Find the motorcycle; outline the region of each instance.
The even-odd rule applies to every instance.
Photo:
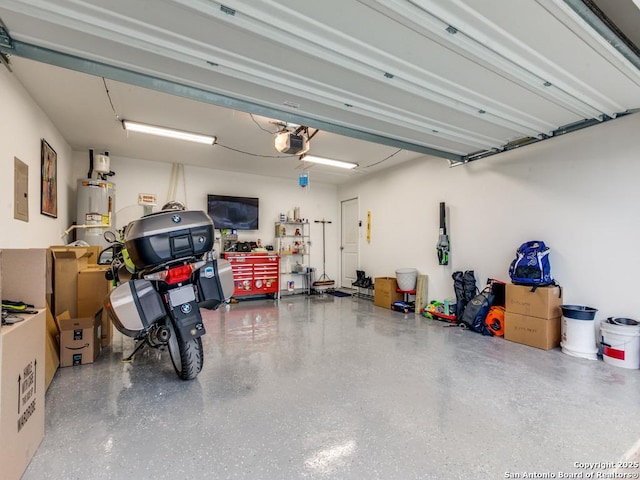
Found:
[[[194,379],[203,368],[203,350],[201,337],[206,333],[200,308],[215,309],[229,301],[234,289],[231,266],[228,261],[216,258],[213,250],[214,224],[206,212],[194,210],[163,210],[130,222],[120,233],[119,239],[113,232],[105,232],[105,239],[111,244],[99,254],[110,266],[105,275],[115,287],[105,299],[104,306],[117,331],[136,340],[136,346],[127,361],[144,347],[167,348],[177,375],[184,380]]]

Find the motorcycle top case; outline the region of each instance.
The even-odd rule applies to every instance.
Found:
[[[170,210],[151,214],[130,222],[127,226],[125,232],[125,244],[128,253],[135,266],[139,269],[157,265],[170,261],[182,258],[201,255],[212,249],[214,238],[214,223],[204,211],[192,210],[182,211]]]
[[[228,300],[234,294],[234,282],[232,268],[230,262],[222,259],[216,260],[208,262],[198,270],[197,286],[198,290],[198,300],[199,306],[209,309],[215,309],[221,304]]]
[[[150,281],[136,279],[120,285],[110,292],[105,301],[105,307],[116,329],[127,336],[136,337],[154,323],[166,314],[160,294],[155,289]]]

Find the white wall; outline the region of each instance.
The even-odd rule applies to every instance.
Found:
[[[71,149],[51,122],[10,72],[4,67],[0,65],[0,105],[2,105],[2,115],[0,119],[0,159],[2,168],[0,179],[0,248],[27,248],[46,247],[52,244],[61,244],[60,234],[71,224],[72,212],[68,207],[68,199],[75,187],[71,180]],[[40,201],[40,183],[41,141],[43,137],[57,153],[58,201],[58,215],[56,219],[41,214]],[[27,164],[29,169],[29,222],[14,220],[14,157]]]
[[[238,231],[239,241],[256,241],[259,237],[264,245],[275,245],[274,226],[281,212],[285,213],[296,206],[300,207],[301,217],[310,219],[311,247],[311,266],[316,267],[319,276],[322,272],[322,227],[313,221],[324,218],[337,220],[337,186],[313,183],[304,189],[298,186],[297,179],[285,179],[229,172],[206,168],[184,166],[184,177],[179,177],[176,199],[185,202],[189,208],[206,210],[207,194],[259,197],[259,231]],[[120,227],[143,214],[142,208],[137,206],[139,192],[155,194],[160,205],[166,202],[170,184],[172,164],[117,157],[111,154],[111,170],[117,173],[111,179],[116,186],[116,224]],[[327,229],[327,274],[333,278],[337,275],[338,228]],[[89,168],[89,152],[74,152],[74,179],[85,178]]]
[[[455,168],[449,168],[446,161],[427,157],[341,187],[338,194],[340,200],[359,197],[360,218],[364,221],[368,210],[372,211],[372,241],[367,245],[364,226],[360,237],[360,266],[371,276],[393,276],[396,268],[414,267],[429,275],[429,299],[440,299],[453,295],[451,273],[457,270],[474,269],[479,287],[490,277],[508,281],[508,268],[517,247],[527,240],[544,240],[551,249],[552,274],[564,288],[565,303],[587,305],[600,309],[600,317],[615,315],[640,319],[640,300],[638,274],[640,270],[640,134],[640,115],[636,114]],[[448,225],[451,242],[450,266],[438,266],[435,250],[438,230],[439,204],[445,200],[449,213]]]

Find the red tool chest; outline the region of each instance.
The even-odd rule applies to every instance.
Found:
[[[279,292],[279,255],[275,253],[257,252],[227,252],[223,255],[231,264],[234,281],[234,296],[262,295],[271,294],[277,296]]]

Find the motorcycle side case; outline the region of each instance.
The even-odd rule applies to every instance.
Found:
[[[231,265],[229,261],[221,259],[217,259],[208,262],[198,270],[197,280],[198,296],[198,300],[199,306],[209,309],[214,309],[229,299],[234,294],[234,282]]]
[[[161,264],[170,261],[182,258],[202,255],[213,248],[214,234],[214,223],[204,211],[194,210],[180,211],[172,210],[151,214],[130,222],[127,226],[125,232],[125,244],[128,253],[135,266],[140,269]]]
[[[144,280],[132,280],[114,288],[105,300],[105,307],[116,329],[125,335],[135,338],[155,322],[166,315],[160,294],[155,289],[150,281]]]

